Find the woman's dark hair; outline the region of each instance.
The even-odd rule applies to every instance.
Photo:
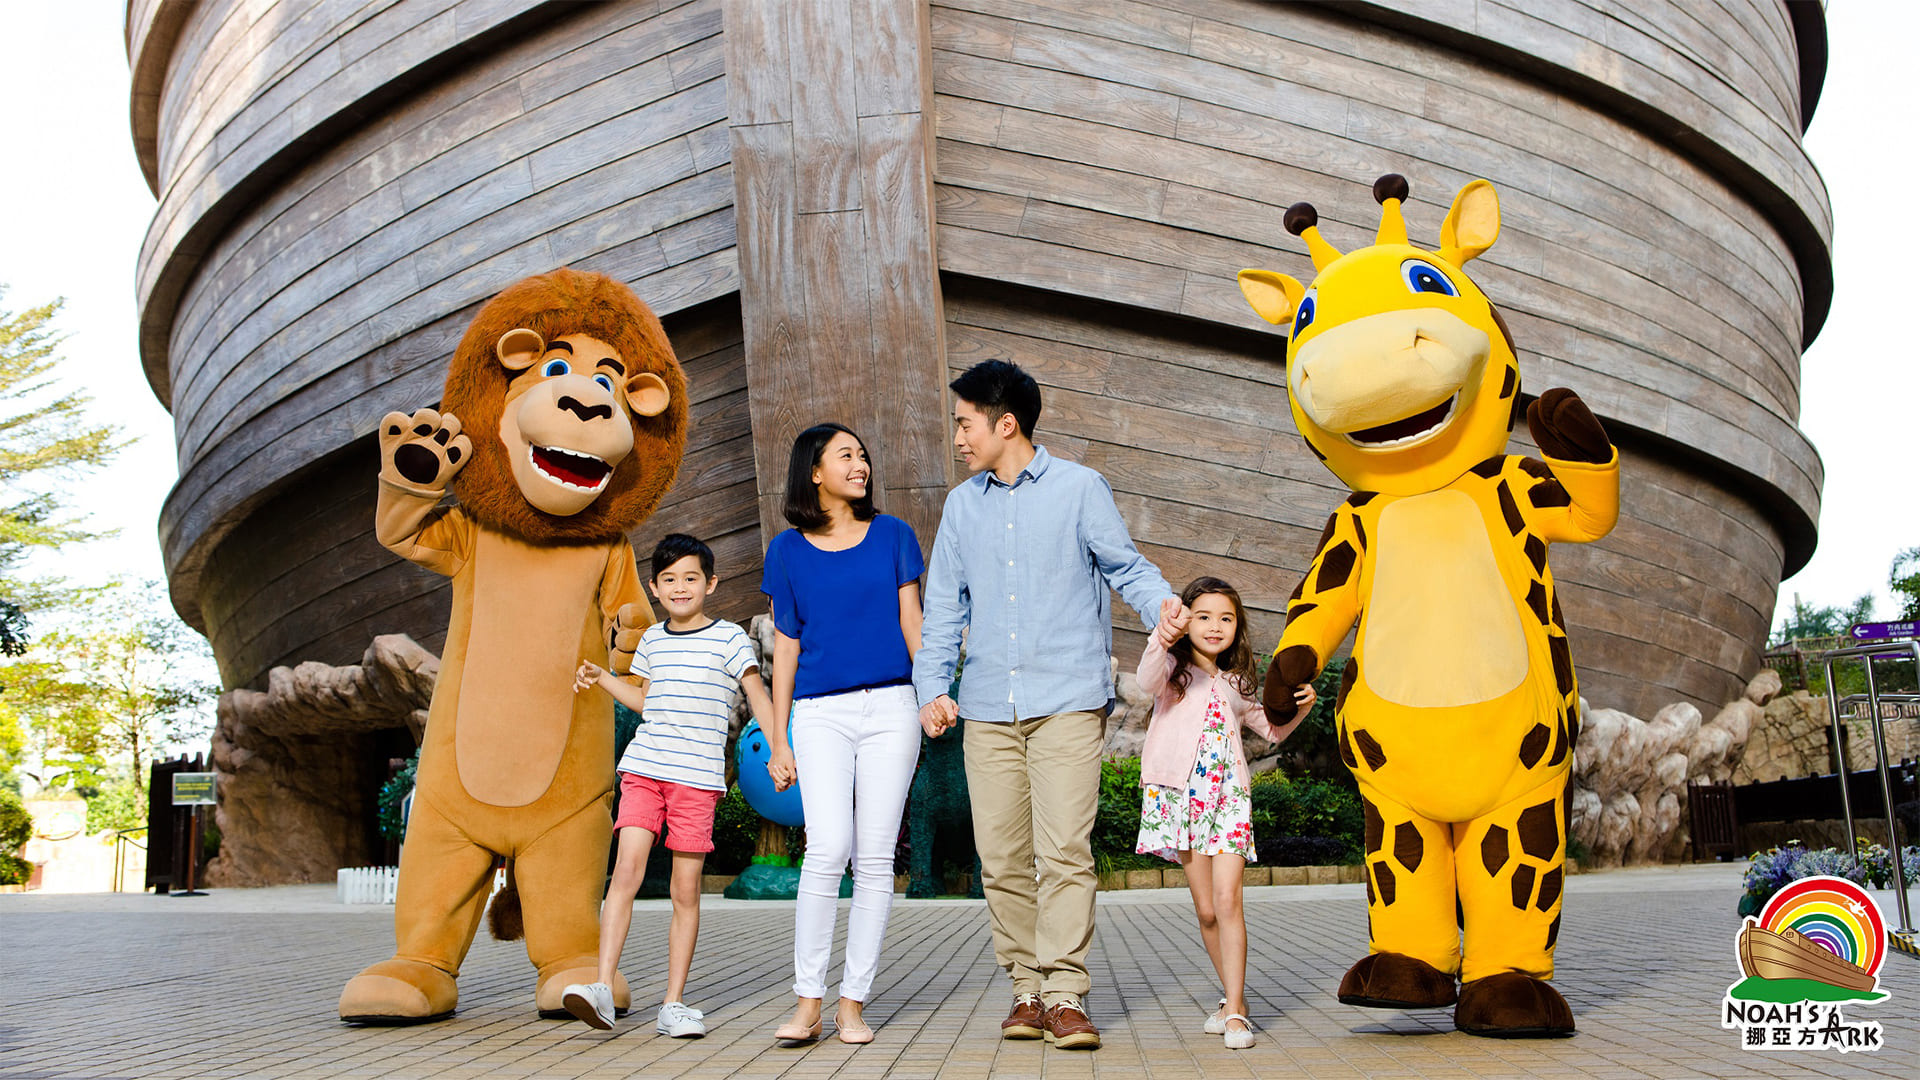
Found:
[[[1233,586],[1216,577],[1201,576],[1189,583],[1181,593],[1180,602],[1189,608],[1203,595],[1216,594],[1226,597],[1231,603],[1236,624],[1235,638],[1216,659],[1216,666],[1237,692],[1252,698],[1256,692],[1256,666],[1254,654],[1249,643],[1246,613],[1240,596]],[[1184,695],[1191,677],[1190,666],[1194,663],[1191,638],[1183,636],[1167,650],[1175,664],[1168,681],[1177,695]]]
[[[961,399],[979,408],[990,424],[996,424],[1001,415],[1012,413],[1024,438],[1031,440],[1041,409],[1041,394],[1034,378],[1015,364],[1001,360],[987,360],[974,365],[949,384],[951,390]]]
[[[656,579],[676,562],[688,556],[697,556],[704,576],[713,577],[715,567],[715,557],[710,547],[699,539],[685,533],[670,533],[663,537],[652,551],[651,560],[652,577]]]
[[[788,481],[783,511],[787,521],[796,528],[807,531],[826,527],[829,519],[820,502],[817,486],[812,479],[813,470],[818,467],[827,446],[837,434],[844,433],[854,438],[864,456],[867,452],[864,442],[849,427],[833,422],[826,422],[808,428],[796,437],[791,451]],[[872,501],[875,479],[870,457],[867,493],[850,504],[856,520],[870,521],[877,512]]]

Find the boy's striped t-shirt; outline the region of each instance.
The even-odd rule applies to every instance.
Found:
[[[721,619],[694,631],[673,631],[662,621],[645,630],[630,672],[648,681],[641,723],[617,766],[620,771],[709,790],[725,790],[725,746],[734,709],[742,694],[740,680],[756,663],[750,640],[738,625]]]

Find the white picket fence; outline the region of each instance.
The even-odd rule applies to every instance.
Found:
[[[397,885],[398,868],[391,866],[379,867],[340,868],[337,872],[337,892],[339,902],[343,904],[394,904]]]
[[[398,868],[391,866],[378,867],[342,868],[337,871],[336,881],[338,901],[343,904],[394,904],[397,888]],[[495,872],[490,896],[506,886],[505,870]]]

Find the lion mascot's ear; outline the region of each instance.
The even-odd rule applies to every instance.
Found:
[[[671,393],[667,384],[662,377],[652,372],[638,371],[626,383],[627,403],[634,413],[643,416],[657,416],[666,410],[671,402]]]
[[[517,328],[504,333],[497,343],[496,351],[500,364],[512,371],[521,371],[531,366],[546,349],[546,343],[538,332],[525,328]]]

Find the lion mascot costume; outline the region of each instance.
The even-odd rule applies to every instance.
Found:
[[[409,1023],[446,1018],[457,1003],[456,977],[486,905],[496,855],[509,857],[529,957],[538,970],[536,1002],[542,1014],[562,1015],[561,988],[597,978],[598,913],[611,837],[614,709],[605,695],[573,693],[573,675],[582,658],[625,672],[651,613],[626,535],[652,513],[674,481],[685,445],[686,381],[658,319],[625,285],[601,275],[562,269],[515,283],[482,307],[456,349],[439,410],[390,413],[381,422],[376,532],[381,544],[410,561],[452,578],[452,614],[419,762],[414,802],[401,855],[395,916],[397,952],[349,980],[338,1001],[341,1019],[361,1023]],[[628,986],[616,978],[615,1004],[629,1005]]]
[[[1241,288],[1259,316],[1292,329],[1286,356],[1291,415],[1312,450],[1352,492],[1327,523],[1308,573],[1292,597],[1263,691],[1270,716],[1292,710],[1294,690],[1316,677],[1357,620],[1359,629],[1337,698],[1339,753],[1357,779],[1365,817],[1370,951],[1344,975],[1338,998],[1347,1004],[1402,1009],[1450,1006],[1460,1031],[1496,1037],[1562,1036],[1575,1031],[1571,1009],[1549,982],[1561,919],[1567,786],[1578,725],[1576,680],[1546,552],[1551,541],[1594,541],[1610,532],[1618,513],[1618,455],[1598,421],[1570,389],[1549,389],[1524,409],[1544,461],[1504,453],[1520,407],[1518,363],[1507,325],[1461,267],[1495,243],[1501,218],[1493,186],[1478,179],[1461,190],[1442,226],[1437,252],[1410,246],[1401,210],[1409,185],[1391,174],[1374,185],[1383,213],[1374,245],[1343,254],[1319,234],[1315,209],[1303,202],[1288,209],[1283,223],[1306,241],[1317,275],[1309,286],[1268,270],[1241,271]]]

